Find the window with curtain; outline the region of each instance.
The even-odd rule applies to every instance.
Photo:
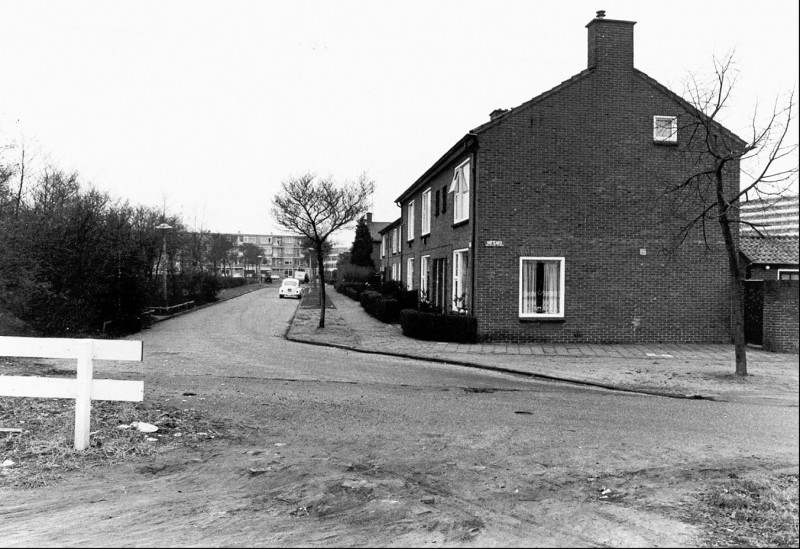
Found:
[[[470,161],[468,160],[456,167],[454,175],[449,191],[453,193],[454,224],[469,218],[469,203],[470,181]]]
[[[519,316],[531,318],[564,318],[564,282],[565,278],[563,257],[521,257],[520,262],[520,291]]]
[[[430,297],[428,294],[430,275],[430,256],[422,256],[420,263],[420,272],[419,295],[419,299],[425,301],[430,301]]]
[[[407,290],[413,290],[414,266],[414,258],[408,258],[407,263],[407,280],[406,282],[407,286]]]
[[[430,188],[422,193],[421,204],[421,235],[426,235],[430,233],[430,222],[431,200],[431,190]]]
[[[468,274],[469,270],[468,259],[468,250],[454,250],[453,259],[452,309],[453,311],[462,312],[466,312],[468,303]]]
[[[654,116],[653,123],[653,138],[655,142],[677,143],[677,117],[673,116]]]

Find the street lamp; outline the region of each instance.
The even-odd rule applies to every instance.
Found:
[[[263,257],[262,255],[258,255],[257,258],[258,262],[257,263],[257,270],[258,284],[262,283],[261,276],[261,265]]]
[[[155,227],[155,229],[162,231],[162,254],[164,258],[163,279],[163,290],[165,306],[165,314],[166,312],[166,307],[168,307],[167,272],[167,268],[166,237],[166,230],[172,229],[172,227],[166,223],[162,223]]]

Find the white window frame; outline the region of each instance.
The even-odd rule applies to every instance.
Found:
[[[561,257],[521,256],[519,263],[519,318],[535,318],[539,319],[550,318],[564,318],[565,292],[566,294],[565,283],[565,258]],[[559,296],[559,313],[527,313],[523,312],[523,266],[526,261],[559,261],[559,285],[560,289]]]
[[[386,256],[387,241],[387,237],[385,233],[381,238],[380,257],[383,258]]]
[[[392,252],[393,254],[397,253],[398,249],[399,238],[398,237],[398,229],[400,228],[395,227],[397,228],[392,229]]]
[[[455,168],[452,182],[450,186],[449,192],[453,192],[453,222],[458,223],[469,219],[469,206],[471,170],[471,160],[467,159]]]
[[[459,308],[456,303],[456,299],[461,296],[458,295],[457,288],[461,288],[461,293],[466,296],[465,302],[469,302],[469,295],[468,288],[465,288],[468,278],[467,278],[469,266],[459,272],[460,263],[458,257],[465,253],[467,257],[467,266],[469,263],[469,248],[453,250],[452,269],[451,292],[451,310],[457,312]]]
[[[777,280],[781,280],[781,274],[786,273],[796,273],[800,272],[800,270],[796,269],[778,269],[777,272]]]
[[[413,290],[414,270],[414,257],[409,257],[407,261],[407,269],[406,278],[407,290]]]
[[[426,256],[421,256],[420,267],[419,300],[428,300],[428,272],[430,268],[430,255],[424,255]]]
[[[407,241],[411,242],[414,238],[414,202],[412,199],[407,205],[407,214],[406,218],[407,232]]]
[[[653,118],[653,138],[654,142],[667,143],[677,143],[678,132],[677,121],[677,116],[671,116],[655,115]],[[659,123],[664,121],[670,121],[670,133],[667,137],[659,134]]]
[[[422,193],[421,202],[421,237],[430,234],[431,214],[431,189],[429,188]]]
[[[392,266],[392,280],[398,281],[399,283],[401,277],[399,276],[401,275],[399,267],[400,267],[400,263],[399,262],[395,262]]]

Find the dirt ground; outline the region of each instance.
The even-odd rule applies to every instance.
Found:
[[[118,463],[100,462],[62,473],[54,462],[52,479],[44,486],[25,489],[0,484],[0,545],[7,547],[170,547],[368,547],[587,547],[696,546],[707,542],[702,524],[695,524],[692,512],[707,485],[732,477],[797,471],[796,437],[787,445],[778,426],[754,442],[716,431],[718,421],[761,421],[797,427],[796,407],[748,408],[725,404],[614,394],[603,390],[547,385],[496,374],[440,365],[435,368],[398,358],[378,357],[287,342],[281,336],[295,306],[271,296],[244,296],[239,303],[199,311],[144,332],[146,361],[118,368],[108,377],[145,380],[145,402],[134,406],[141,417],[160,417],[155,411],[195,419],[201,427],[161,424],[153,456],[127,458]],[[669,440],[641,428],[652,409],[676,425],[691,425],[697,440]],[[93,441],[117,425],[93,424]],[[46,363],[51,373],[70,373],[71,365]],[[408,382],[393,382],[392,372],[403,372]],[[19,374],[12,365],[5,365],[0,374]],[[0,417],[1,426],[12,427],[13,417]],[[65,424],[72,412],[66,405]],[[100,366],[98,377],[110,368]]]

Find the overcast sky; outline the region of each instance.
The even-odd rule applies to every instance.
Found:
[[[467,131],[487,121],[492,110],[517,106],[584,69],[587,63],[587,23],[603,8],[609,18],[635,21],[635,66],[680,94],[687,74],[709,75],[713,58],[735,49],[739,78],[731,106],[721,119],[731,130],[746,135],[754,104],[771,105],[777,94],[786,94],[798,85],[798,0],[740,1],[588,1],[536,2],[531,0],[441,1],[201,1],[76,1],[0,0],[0,145],[23,139],[61,168],[78,171],[85,182],[129,202],[166,208],[194,228],[223,232],[283,233],[268,219],[270,200],[285,178],[310,171],[342,181],[356,179],[362,171],[375,180],[374,219],[389,222],[400,216],[394,200]]]

